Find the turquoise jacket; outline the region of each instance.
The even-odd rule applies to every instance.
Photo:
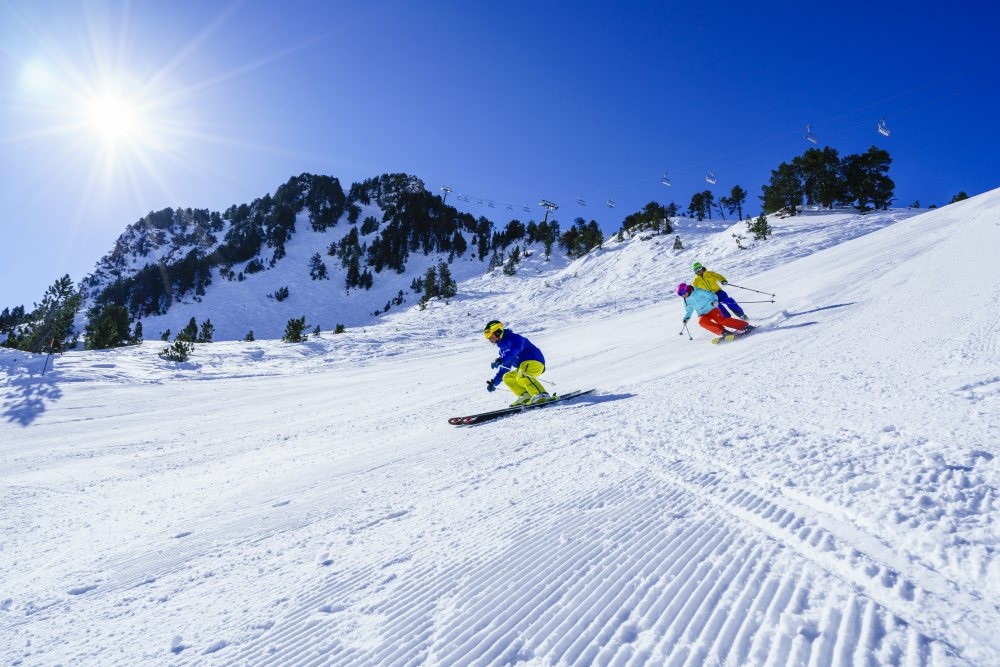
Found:
[[[700,288],[695,288],[691,295],[685,298],[685,303],[686,307],[684,321],[690,320],[693,312],[703,316],[718,306],[718,300],[714,293]]]

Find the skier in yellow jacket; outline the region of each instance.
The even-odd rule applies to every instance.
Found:
[[[745,320],[749,319],[740,305],[720,287],[727,284],[726,278],[721,274],[708,270],[699,262],[694,262],[692,269],[696,275],[692,282],[692,287],[703,289],[714,293],[718,300],[718,306],[724,317],[731,317],[727,307],[738,317]]]

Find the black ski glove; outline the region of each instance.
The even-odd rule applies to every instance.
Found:
[[[498,356],[491,364],[491,368],[494,369],[499,368],[502,364],[502,358]]]
[[[492,392],[496,390],[496,388],[492,380],[488,380],[486,383],[488,392]]]

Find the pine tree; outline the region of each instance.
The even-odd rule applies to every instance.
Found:
[[[425,273],[424,282],[424,293],[422,300],[426,302],[435,297],[440,295],[437,272],[435,267],[429,267]]]
[[[177,335],[176,340],[194,343],[198,337],[198,326],[195,317],[192,316],[188,323]]]
[[[792,161],[802,178],[804,195],[808,204],[817,204],[829,208],[844,197],[844,185],[841,176],[841,165],[838,150],[828,147],[821,149],[808,149],[803,154]]]
[[[754,240],[765,240],[774,232],[768,222],[766,216],[762,213],[756,220],[752,221],[748,219],[747,224],[748,230],[753,236]]]
[[[321,257],[320,253],[316,251],[310,260],[310,276],[312,280],[323,280],[328,279],[328,271],[326,266]]]
[[[143,340],[143,329],[141,321],[136,321],[135,327],[130,340],[131,344],[136,345],[142,344]]]
[[[503,274],[509,276],[514,276],[517,271],[517,265],[519,264],[521,257],[520,246],[515,245],[503,267]]]
[[[857,210],[863,213],[875,208],[887,209],[893,198],[895,184],[888,176],[888,170],[892,160],[887,151],[873,146],[863,154],[846,156],[841,164],[846,194],[845,201],[853,204]]]
[[[281,337],[283,341],[292,343],[303,342],[308,339],[308,334],[303,333],[307,326],[305,315],[300,318],[290,318],[286,324],[285,334]]]
[[[720,205],[731,214],[737,214],[737,219],[742,220],[742,210],[747,198],[747,193],[740,185],[735,185],[732,189],[728,197],[724,196],[720,198]]]
[[[781,163],[776,170],[772,170],[770,182],[762,188],[763,193],[761,198],[765,212],[776,212],[782,210],[787,211],[788,215],[796,215],[798,206],[801,205],[805,190],[799,169],[792,164]]]
[[[438,263],[438,274],[439,292],[440,296],[446,299],[453,297],[457,294],[457,283],[454,279],[446,262],[442,261]],[[400,297],[402,296],[402,292],[400,292]]]
[[[163,359],[178,362],[183,362],[188,360],[194,349],[194,343],[177,338],[172,345],[165,348],[160,352],[159,356]]]
[[[211,343],[214,332],[214,327],[209,319],[206,319],[202,324],[197,338],[197,342],[202,343]]]
[[[85,328],[84,346],[88,350],[113,348],[123,346],[132,342],[128,312],[124,307],[111,304],[98,312],[93,312]]]
[[[61,352],[77,345],[79,334],[74,331],[73,323],[83,298],[81,293],[73,284],[69,275],[65,275],[49,287],[43,297],[41,304],[37,304],[33,312],[28,318],[22,334],[17,337],[18,349],[38,353],[43,352]]]

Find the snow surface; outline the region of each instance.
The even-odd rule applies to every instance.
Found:
[[[1000,190],[929,212],[821,213],[774,220],[775,237],[741,252],[731,236],[743,226],[716,222],[679,229],[686,249],[673,251],[673,235],[615,241],[572,263],[544,262],[536,252],[514,279],[495,273],[465,281],[451,303],[396,310],[374,325],[291,345],[272,340],[198,345],[190,362],[175,365],[156,356],[164,343],[43,358],[0,349],[0,494],[0,665],[1000,665],[999,461],[1000,405]],[[478,331],[497,316],[544,349],[552,391],[597,387],[591,396],[480,426],[455,428],[447,417],[503,406],[511,396],[483,390],[495,352]],[[761,330],[736,343],[715,347],[697,326],[681,330],[682,304],[672,291],[698,259],[736,284],[776,294],[776,299],[732,287]]]

